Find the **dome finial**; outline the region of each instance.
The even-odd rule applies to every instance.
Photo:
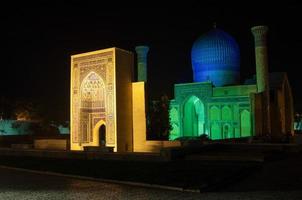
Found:
[[[216,29],[217,25],[217,23],[215,21],[213,24],[213,28]]]

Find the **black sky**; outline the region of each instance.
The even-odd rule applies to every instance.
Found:
[[[40,99],[48,106],[69,113],[70,55],[116,46],[133,52],[136,45],[146,45],[150,46],[148,61],[148,80],[151,86],[150,91],[156,99],[161,93],[166,93],[173,99],[173,83],[192,82],[192,74],[190,56],[191,47],[196,38],[211,29],[214,21],[218,27],[231,34],[239,44],[241,52],[241,75],[242,79],[252,76],[255,71],[253,40],[250,30],[251,26],[264,24],[269,26],[269,71],[286,71],[293,89],[295,104],[301,102],[300,86],[302,82],[299,72],[302,42],[301,19],[301,5],[295,2],[284,4],[260,4],[263,6],[255,6],[256,2],[237,4],[206,3],[202,1],[185,1],[168,6],[160,4],[151,4],[143,1],[139,4],[126,5],[116,2],[109,4],[82,1],[70,3],[54,1],[50,3],[22,4],[18,3],[2,7],[1,18],[1,45],[2,49],[1,58],[1,96],[5,96],[17,98],[33,98]]]

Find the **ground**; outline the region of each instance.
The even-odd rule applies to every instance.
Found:
[[[176,199],[199,199],[216,200],[220,199],[229,200],[237,200],[241,199],[254,200],[264,199],[268,200],[295,199],[302,199],[302,193],[300,189],[273,191],[269,190],[251,191],[239,191],[233,192],[229,191],[209,192],[196,193],[167,190],[124,185],[122,184],[115,184],[70,178],[57,176],[45,175],[9,169],[7,169],[0,167],[0,199],[36,200],[47,199],[70,199],[88,199],[92,200],[103,199],[129,199],[133,200],[140,199]]]
[[[252,151],[245,150],[238,153],[238,149],[228,148],[215,148],[215,151],[204,153],[192,154],[179,159],[168,161],[149,162],[145,161],[124,161],[102,160],[63,159],[11,156],[0,155],[0,165],[43,171],[50,171],[65,174],[69,174],[106,179],[139,182],[143,183],[170,186],[177,188],[190,189],[196,191],[200,191],[203,195],[213,199],[224,196],[227,199],[233,197],[233,199],[282,199],[286,198],[295,199],[302,199],[302,152],[291,149],[287,145],[281,150],[274,145],[269,151],[263,151],[262,147]],[[0,189],[6,188],[5,181],[1,183]],[[9,173],[14,177],[14,173]],[[258,152],[262,152],[261,156]]]

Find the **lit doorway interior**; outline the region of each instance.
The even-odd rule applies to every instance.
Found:
[[[106,128],[104,124],[100,126],[99,131],[99,143],[100,147],[105,147],[106,145]]]

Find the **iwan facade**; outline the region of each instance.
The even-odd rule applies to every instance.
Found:
[[[103,145],[108,147],[112,147],[117,151],[132,151],[133,138],[132,125],[132,96],[133,64],[133,53],[116,48],[110,48],[102,50],[75,55],[71,57],[71,143],[71,150],[82,150],[86,146],[99,146]]]

